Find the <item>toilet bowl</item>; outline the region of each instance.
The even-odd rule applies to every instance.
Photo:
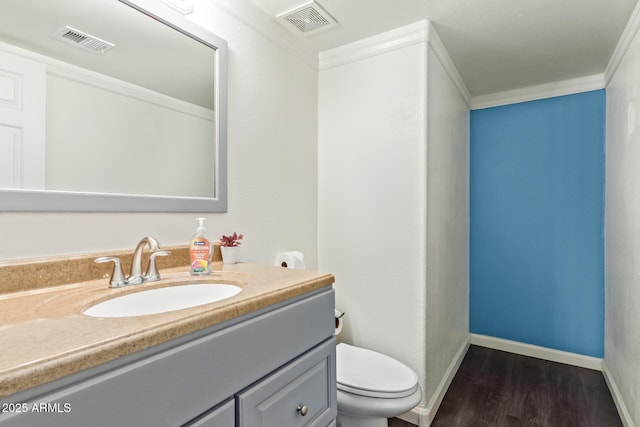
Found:
[[[402,363],[386,355],[370,350],[339,342],[336,347],[337,392],[338,412],[337,423],[339,427],[388,427],[387,419],[401,414],[415,407],[421,400],[422,394],[416,373],[410,368]]]

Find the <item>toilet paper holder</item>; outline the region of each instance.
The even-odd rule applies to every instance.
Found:
[[[337,330],[340,325],[340,319],[347,313],[343,312],[340,312],[337,310],[335,310],[335,327]]]

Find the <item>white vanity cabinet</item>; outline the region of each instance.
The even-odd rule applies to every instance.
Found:
[[[0,427],[87,427],[117,426],[154,427],[260,427],[333,426],[337,411],[335,375],[334,291],[328,286],[309,293],[125,357],[17,394],[0,399],[3,408],[11,409],[0,414]]]

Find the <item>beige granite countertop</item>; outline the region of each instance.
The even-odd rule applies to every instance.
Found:
[[[331,284],[334,280],[332,275],[309,271],[242,263],[231,265],[214,262],[211,276],[198,277],[190,276],[186,267],[174,267],[161,270],[162,281],[115,289],[108,288],[108,279],[103,278],[48,287],[41,287],[0,294],[0,398],[147,348]],[[242,291],[229,299],[167,313],[125,318],[95,318],[83,315],[82,311],[98,302],[128,293],[164,286],[192,283],[197,281],[231,283],[242,287]]]

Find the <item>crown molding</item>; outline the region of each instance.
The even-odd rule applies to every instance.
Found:
[[[361,60],[416,44],[428,41],[429,33],[429,23],[425,19],[414,23],[370,37],[332,49],[320,52],[319,57],[319,70],[321,71]]]
[[[472,103],[472,97],[464,81],[460,75],[453,61],[433,25],[429,25],[428,41],[430,46],[457,89],[467,106],[470,107]]]
[[[602,89],[606,87],[605,77],[604,73],[595,75],[532,86],[480,96],[473,96],[471,104],[471,110],[487,108],[529,101],[560,96]]]
[[[382,54],[420,43],[427,43],[431,48],[468,106],[471,104],[471,96],[454,63],[436,31],[428,20],[422,20],[411,24],[329,50],[319,53],[319,70],[322,71]]]
[[[640,28],[640,2],[636,4],[636,5],[615,48],[604,73],[605,85],[608,86],[624,57]]]

